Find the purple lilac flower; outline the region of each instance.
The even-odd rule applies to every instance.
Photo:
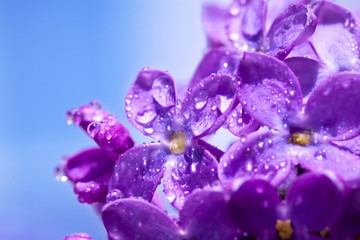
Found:
[[[240,65],[235,79],[238,96],[244,108],[251,116],[272,130],[252,133],[234,143],[222,156],[219,167],[219,176],[222,181],[230,181],[234,178],[252,175],[263,175],[276,186],[289,176],[295,165],[299,165],[304,169],[318,171],[331,170],[346,180],[351,180],[359,177],[360,169],[360,160],[358,156],[335,144],[334,141],[341,141],[350,139],[360,134],[360,110],[356,105],[360,100],[360,75],[356,73],[344,72],[333,75],[322,82],[311,94],[305,106],[303,106],[302,93],[297,79],[291,70],[282,62],[269,56],[257,53],[245,53]]]
[[[236,98],[232,85],[232,78],[225,74],[214,74],[206,78],[189,90],[183,102],[176,101],[176,93],[174,81],[170,75],[162,71],[143,69],[139,74],[135,82],[132,86],[126,98],[126,113],[131,123],[144,134],[160,141],[160,143],[144,144],[133,148],[121,156],[116,163],[110,185],[110,189],[120,190],[127,197],[139,195],[150,202],[154,192],[163,177],[165,195],[175,207],[180,209],[186,197],[194,190],[211,184],[217,180],[217,160],[221,152],[200,139],[213,133],[222,125]]]
[[[108,183],[113,170],[114,162],[120,154],[131,148],[134,144],[127,129],[121,124],[117,120],[114,116],[101,109],[99,104],[92,102],[91,104],[82,106],[78,109],[69,111],[67,115],[68,123],[74,123],[90,134],[100,148],[93,148],[87,149],[65,159],[64,163],[60,166],[58,170],[63,172],[67,178],[74,184],[74,191],[78,196],[79,202],[85,202],[89,204],[94,203],[104,203],[108,192]]]
[[[85,233],[77,233],[79,234],[75,234],[68,236],[67,236],[62,240],[93,240],[92,238]]]

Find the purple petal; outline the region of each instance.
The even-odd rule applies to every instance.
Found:
[[[342,203],[342,193],[336,183],[326,175],[319,173],[305,173],[297,178],[288,191],[285,199],[288,209],[288,215],[295,227],[301,228],[305,227],[310,232],[319,232],[332,223],[339,213]]]
[[[159,143],[155,143],[151,144],[145,144],[134,147],[119,157],[114,167],[114,171],[109,186],[109,190],[115,189],[119,190],[126,198],[131,196],[144,198],[146,200],[151,201],[154,193],[158,185],[160,184],[164,171],[163,165],[167,160],[169,154],[171,154],[168,147]]]
[[[230,214],[233,220],[242,231],[258,236],[262,236],[267,232],[275,231],[276,220],[278,219],[277,214],[277,209],[281,203],[281,200],[276,190],[268,181],[260,179],[252,179],[243,183],[232,195],[229,201]]]
[[[233,74],[237,68],[240,61],[240,57],[237,51],[230,50],[225,48],[217,48],[215,49],[211,49],[206,53],[198,66],[192,79],[189,86],[193,87],[199,83],[203,79],[207,77],[213,73],[217,73],[219,72],[226,74]]]
[[[302,96],[299,84],[293,72],[285,64],[276,59],[263,54],[246,52],[239,66],[237,76],[237,80],[235,83],[240,101],[247,113],[263,124],[276,129],[283,129],[290,119],[295,118],[300,111],[302,106]]]
[[[360,235],[360,189],[353,189],[347,193],[345,199],[344,203],[344,207],[340,215],[332,226],[330,226],[330,233],[333,239],[340,240],[350,240],[357,239]]]
[[[291,5],[281,14],[275,19],[267,35],[267,43],[269,54],[279,59],[284,59],[290,52],[294,47],[300,44],[305,41],[314,33],[316,26],[316,18],[314,14],[311,9],[302,4],[296,5]]]
[[[93,204],[91,203],[105,202],[108,191],[108,184],[111,174],[110,172],[92,181],[84,182],[77,182],[74,187],[74,191],[78,196],[78,198],[79,202],[84,203]]]
[[[198,139],[198,140],[197,144],[209,152],[215,157],[217,161],[219,161],[221,157],[224,153],[223,151],[219,149],[215,146],[212,145],[201,139]]]
[[[165,213],[161,211],[155,206],[140,199],[121,199],[109,203],[105,205],[102,211],[102,218],[110,240],[116,240],[120,239],[129,240],[157,240],[182,239],[177,226]]]
[[[189,90],[181,107],[181,112],[185,119],[184,131],[189,136],[194,136],[198,138],[214,133],[224,122],[227,116],[230,112],[236,98],[231,76],[218,74],[212,74],[212,75],[200,81],[200,83]]]
[[[75,234],[68,236],[67,236],[62,240],[93,240],[92,238],[85,233],[77,233],[79,234]]]
[[[67,158],[64,167],[64,172],[68,179],[74,183],[81,182],[86,182],[94,180],[103,175],[112,171],[114,163],[109,159],[107,157],[102,150],[96,148],[92,148],[83,151],[71,157]]]
[[[287,58],[298,57],[303,57],[312,59],[318,61],[319,59],[319,58],[312,44],[308,39],[307,41],[306,41],[299,45],[294,47],[293,49],[287,57]]]
[[[179,224],[185,233],[186,239],[210,239],[214,240],[235,239],[238,234],[235,228],[230,227],[225,224],[226,220],[226,203],[222,192],[211,190],[204,190],[193,193],[187,200],[180,213],[180,219]]]
[[[186,147],[184,154],[178,155],[172,155],[166,165],[167,167],[164,176],[164,191],[167,198],[177,209],[181,209],[188,196],[196,189],[202,188],[206,186],[209,186],[217,180],[217,162],[214,156],[200,146]]]
[[[353,14],[347,9],[328,1],[322,1],[313,7],[318,20],[318,24],[315,32],[311,40],[318,54],[322,60],[333,73],[347,70],[353,70],[360,71],[360,33],[359,24],[354,14]]]
[[[175,85],[172,77],[168,74],[162,71],[145,69],[140,71],[134,83],[131,87],[126,98],[126,105],[125,109],[129,120],[134,126],[146,135],[166,142],[169,140],[173,119],[173,114],[176,98]]]
[[[219,178],[223,181],[227,182],[239,177],[254,176],[262,176],[275,185],[279,185],[290,174],[292,167],[289,151],[289,146],[286,142],[286,139],[276,136],[270,132],[261,133],[257,132],[248,135],[247,137],[243,137],[232,145],[224,154],[221,158],[219,166]]]
[[[314,128],[315,132],[327,137],[332,140],[344,140],[352,138],[360,134],[360,108],[357,106],[360,101],[360,74],[345,72],[343,73],[336,74],[323,81],[314,91],[312,95],[310,96],[305,109],[305,113],[307,116],[307,125]]]

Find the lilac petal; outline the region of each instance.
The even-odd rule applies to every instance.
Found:
[[[269,56],[263,54],[246,52],[239,66],[237,74],[237,80],[235,83],[240,101],[247,113],[261,123],[270,127],[277,129],[282,129],[287,127],[283,126],[291,119],[295,118],[300,111],[302,106],[302,96],[299,84],[293,72],[282,62]]]
[[[215,157],[217,161],[219,161],[221,157],[224,153],[223,151],[219,149],[215,146],[212,145],[201,139],[198,139],[198,140],[197,144],[209,152]]]
[[[300,84],[303,97],[305,97],[311,93],[314,89],[317,84],[317,82],[319,78],[319,71],[321,66],[320,65],[318,61],[309,58],[303,57],[291,57],[293,58],[288,58],[284,60],[285,62],[294,73],[296,76]]]
[[[116,117],[112,115],[108,115],[108,116],[104,118],[101,122],[95,122],[88,126],[88,132],[98,145],[111,160],[116,161],[119,155],[123,153],[135,145],[131,137],[129,132],[122,124],[117,121]]]
[[[269,41],[267,44],[268,50],[270,55],[275,57],[279,59],[284,59],[290,52],[294,47],[300,44],[305,41],[314,33],[316,26],[316,18],[314,14],[311,9],[306,6],[302,4],[296,5],[291,5],[281,14],[275,19],[267,35],[267,40]]]
[[[226,222],[226,203],[222,192],[211,190],[203,190],[194,193],[188,198],[180,212],[180,219],[179,224],[185,233],[186,239],[210,239],[214,240],[235,239],[238,234],[235,228],[230,227],[224,223]]]
[[[293,48],[293,49],[287,57],[287,58],[298,57],[303,57],[312,59],[316,61],[320,60],[312,44],[309,40],[308,40]]]
[[[313,7],[318,20],[318,24],[315,32],[311,40],[318,54],[322,60],[332,72],[336,72],[348,70],[353,70],[360,71],[360,32],[358,20],[357,20],[355,15],[348,10],[334,3],[327,1],[322,1]]]
[[[216,49],[211,49],[206,53],[198,66],[192,79],[189,86],[193,87],[199,83],[203,79],[207,77],[213,73],[217,73],[220,72],[226,74],[233,74],[237,68],[240,61],[240,57],[237,51],[230,50],[225,48],[214,48]]]
[[[84,182],[77,182],[74,187],[74,191],[78,196],[78,198],[79,202],[84,203],[93,204],[91,203],[105,202],[108,191],[108,184],[111,174],[110,172],[92,181]]]
[[[263,132],[261,133],[257,132],[248,135],[247,137],[243,137],[232,145],[224,154],[221,158],[219,166],[219,176],[220,180],[227,182],[239,177],[254,176],[263,176],[274,185],[278,185],[284,181],[290,173],[292,168],[291,159],[288,150],[289,146],[284,139],[275,135],[270,132]]]
[[[185,118],[184,131],[188,136],[194,136],[198,138],[214,133],[224,122],[227,116],[230,112],[236,98],[231,76],[219,74],[213,74],[201,81],[200,83],[189,90],[181,107],[181,112]]]
[[[138,129],[146,135],[154,138],[158,140],[168,141],[170,137],[170,133],[172,125],[174,108],[176,97],[174,81],[170,75],[164,72],[157,70],[151,70],[145,69],[140,71],[134,83],[131,87],[126,98],[126,111],[129,121]]]
[[[109,186],[109,190],[118,189],[126,197],[141,197],[150,202],[157,187],[160,183],[164,172],[163,166],[167,159],[169,154],[171,154],[167,146],[157,143],[153,143],[151,144],[145,144],[138,146],[132,148],[119,157],[114,167],[114,171]]]
[[[102,218],[110,240],[116,240],[120,239],[129,240],[167,240],[171,239],[176,240],[182,240],[177,225],[162,211],[153,205],[140,199],[121,199],[119,200],[113,201],[104,206],[102,213]]]
[[[262,236],[276,230],[275,229],[276,221],[278,219],[277,214],[277,209],[281,203],[281,200],[276,190],[268,181],[261,179],[250,179],[252,180],[245,181],[232,195],[229,201],[230,214],[233,220],[242,231],[258,236]]]
[[[206,186],[209,186],[217,180],[217,162],[214,156],[200,146],[186,147],[184,154],[178,155],[173,155],[168,162],[164,177],[164,191],[167,198],[173,206],[179,209],[183,206],[184,202],[191,193],[196,189],[202,188]]]
[[[111,172],[114,164],[105,154],[102,150],[96,148],[92,148],[83,151],[71,157],[67,158],[64,167],[64,172],[68,179],[74,183],[81,182],[86,182],[94,180],[103,175],[107,173]]]
[[[315,132],[322,134],[332,140],[344,140],[352,138],[360,134],[360,108],[357,106],[360,101],[360,74],[354,73],[344,72],[342,73],[336,74],[323,81],[314,91],[308,101],[305,109],[305,113],[307,116],[307,125],[314,128]]]
[[[360,189],[351,189],[346,195],[344,203],[344,207],[340,215],[334,223],[330,228],[330,233],[334,240],[350,240],[357,239],[360,235]]]
[[[62,240],[93,240],[92,238],[85,233],[77,233],[79,234],[75,234],[68,236],[67,236]]]
[[[288,191],[285,199],[288,207],[288,215],[295,227],[301,228],[306,227],[309,232],[317,232],[321,231],[332,223],[339,213],[342,203],[342,193],[338,187],[338,183],[334,182],[336,179],[332,180],[326,175],[319,173],[305,173],[297,178]]]

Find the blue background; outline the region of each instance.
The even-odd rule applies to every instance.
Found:
[[[0,161],[0,239],[60,240],[67,234],[78,232],[86,232],[97,240],[106,239],[106,233],[99,218],[88,205],[78,203],[69,183],[56,182],[54,176],[54,168],[61,160],[62,156],[69,155],[94,144],[81,130],[73,126],[67,126],[64,115],[67,110],[89,102],[94,99],[99,100],[104,108],[115,115],[128,126],[137,143],[143,141],[142,135],[128,123],[124,113],[124,100],[127,90],[141,68],[148,67],[168,70],[180,84],[186,82],[191,76],[204,51],[206,41],[202,29],[200,15],[202,3],[198,0],[0,0]],[[349,0],[348,6],[356,4]]]

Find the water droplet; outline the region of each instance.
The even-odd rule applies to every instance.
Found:
[[[318,160],[322,160],[326,159],[326,151],[324,150],[318,150],[314,153],[314,157]]]
[[[156,112],[151,109],[142,109],[142,111],[139,111],[137,115],[136,116],[135,120],[140,124],[145,125],[149,123],[153,120],[154,120],[157,115]]]
[[[151,127],[147,127],[149,128],[144,128],[145,133],[150,134],[152,134],[154,131],[155,130]]]
[[[99,130],[100,124],[97,122],[93,122],[89,124],[87,128],[87,131],[89,135],[90,135],[93,139]]]
[[[195,109],[199,110],[203,109],[206,104],[208,100],[208,96],[207,92],[203,91],[201,91],[197,93],[194,99],[195,103]]]
[[[242,136],[240,139],[242,143],[245,143],[247,141],[247,137],[246,136]]]
[[[61,164],[60,165],[56,167],[55,172],[55,179],[58,181],[62,182],[66,182],[68,179],[64,172],[64,166],[65,165]]]
[[[74,110],[69,110],[66,114],[66,121],[68,125],[70,125],[74,123],[74,117],[78,110],[76,109],[72,109]]]
[[[118,199],[124,198],[124,194],[119,190],[118,189],[114,189],[112,190],[107,194],[106,199],[107,202],[114,201]]]

